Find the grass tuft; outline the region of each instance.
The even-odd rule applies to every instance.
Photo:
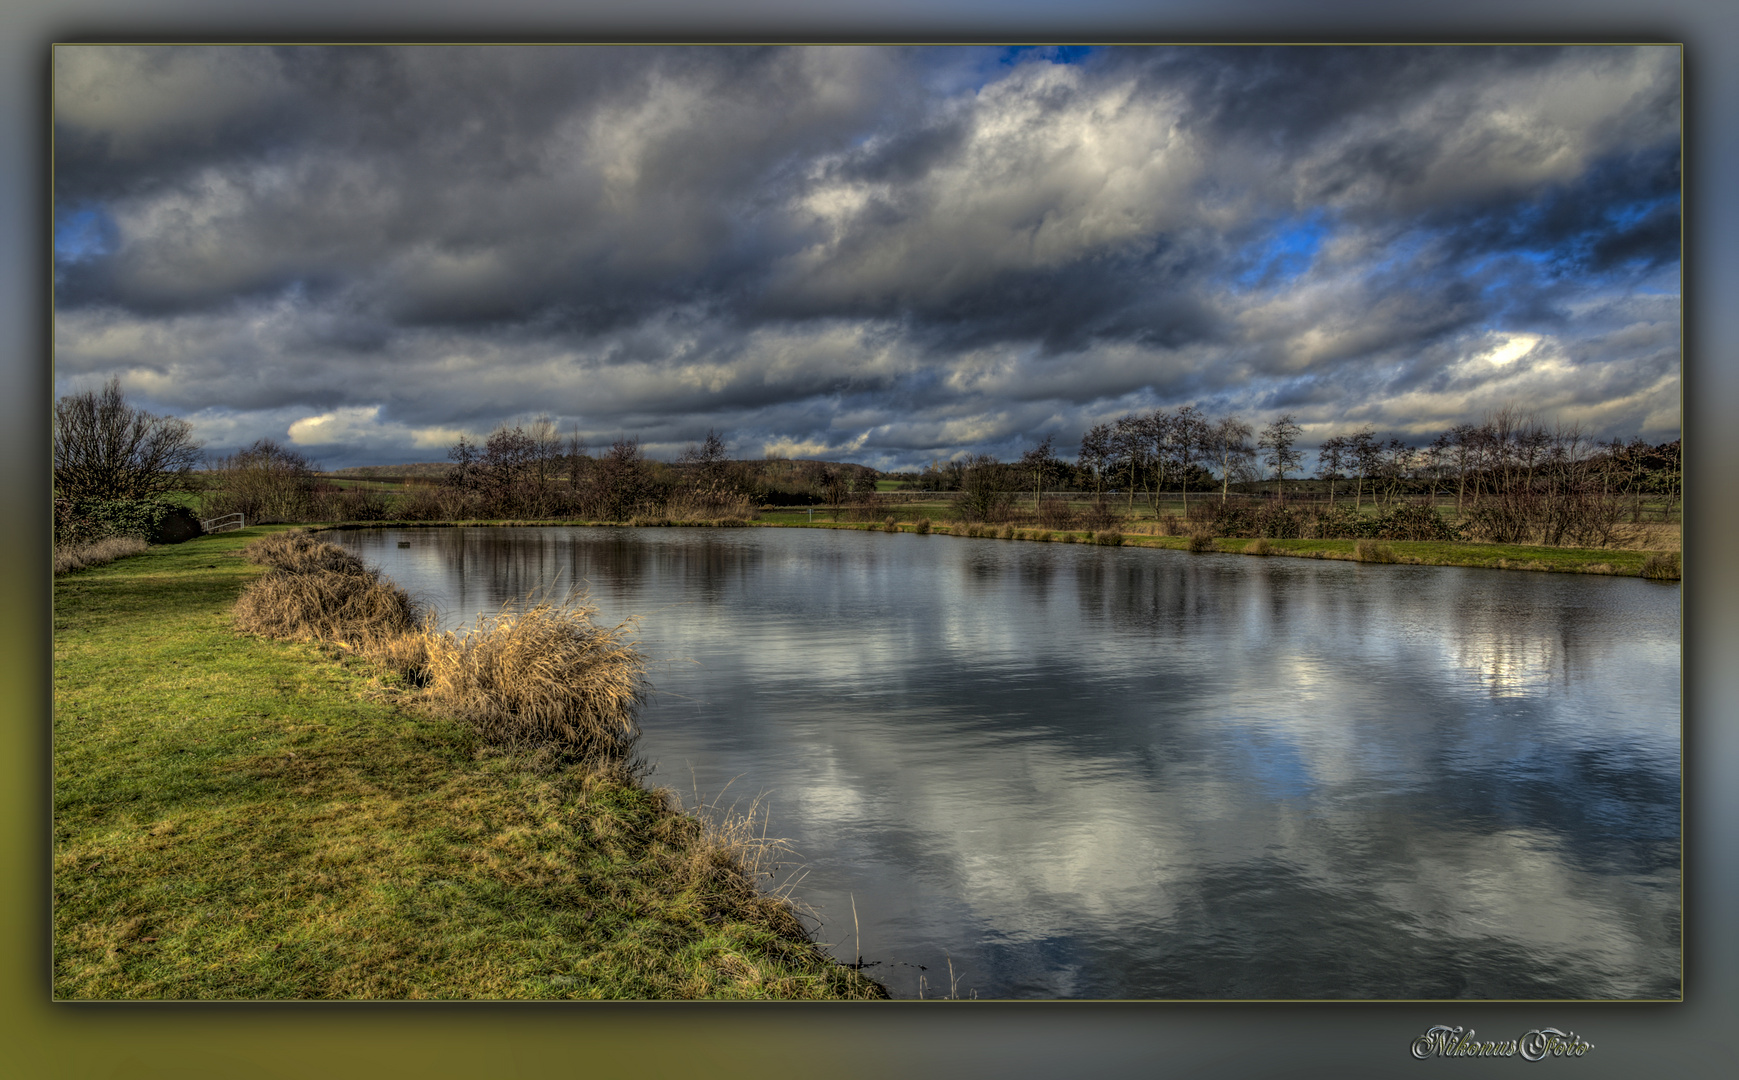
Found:
[[[1272,546],[1266,537],[1258,537],[1246,544],[1243,550],[1245,554],[1263,556],[1270,554]]]
[[[144,552],[149,547],[145,539],[135,536],[111,536],[90,543],[56,546],[53,555],[53,573],[57,575],[108,563],[124,557]]]
[[[353,553],[337,546],[317,539],[305,530],[296,529],[268,535],[253,541],[244,548],[244,555],[250,562],[294,574],[325,572],[362,575],[368,572],[362,560]]]
[[[1090,542],[1097,545],[1106,546],[1121,546],[1124,542],[1124,537],[1122,533],[1115,530],[1103,530],[1091,534]]]
[[[437,709],[466,721],[487,741],[513,747],[551,747],[572,758],[625,758],[638,735],[637,713],[647,694],[645,658],[630,644],[632,621],[605,628],[595,623],[596,608],[572,594],[562,603],[529,600],[507,606],[469,631],[426,635],[426,700]]]
[[[1642,567],[1641,576],[1649,580],[1668,581],[1680,581],[1682,576],[1681,555],[1676,552],[1658,552],[1649,554]]]
[[[1396,554],[1390,546],[1366,539],[1356,541],[1355,550],[1356,561],[1367,563],[1382,563],[1387,564],[1397,562]],[[1505,564],[1500,559],[1500,566]]]
[[[247,584],[236,601],[233,618],[234,628],[241,633],[294,641],[360,643],[410,632],[423,623],[426,614],[404,589],[383,578],[374,570],[366,568],[361,572],[322,570],[301,573],[275,569]]]
[[[1217,547],[1213,536],[1207,533],[1196,532],[1189,535],[1186,545],[1188,551],[1192,553],[1200,553],[1217,551]]]
[[[917,522],[915,528],[915,532],[921,535],[926,535],[930,533],[932,529],[932,521],[927,517],[922,517]]]

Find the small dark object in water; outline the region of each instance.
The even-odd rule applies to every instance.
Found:
[[[402,548],[409,548],[411,545],[409,541],[404,541],[402,540],[397,542],[397,547]]]

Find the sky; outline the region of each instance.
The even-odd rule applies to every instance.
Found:
[[[133,402],[187,419],[213,455],[269,437],[331,467],[441,460],[457,437],[547,415],[597,449],[626,434],[665,460],[716,429],[737,457],[820,457],[898,470],[983,452],[1009,460],[1049,434],[1066,457],[1093,423],[1182,404],[1260,425],[1291,413],[1307,446],[1359,427],[1418,441],[1509,406],[1602,438],[1672,440],[1681,428],[1680,58],[1677,46],[1168,47],[57,46],[54,55],[55,392],[80,392],[117,376]]]

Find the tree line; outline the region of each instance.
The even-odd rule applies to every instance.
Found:
[[[1129,414],[1087,429],[1072,461],[1061,457],[1052,435],[1009,462],[982,453],[893,475],[845,462],[737,459],[715,430],[667,463],[646,458],[638,439],[624,435],[594,453],[576,433],[561,433],[549,417],[500,426],[481,441],[463,435],[450,447],[445,477],[392,494],[365,486],[340,489],[299,452],[267,439],[206,463],[186,421],[133,408],[113,379],[100,390],[62,397],[55,406],[54,482],[56,542],[114,532],[153,534],[180,511],[171,493],[202,489],[205,516],[240,512],[250,521],[521,519],[714,519],[752,516],[756,505],[855,504],[861,513],[879,514],[877,479],[900,479],[909,491],[948,496],[962,521],[1001,522],[1020,515],[1056,527],[1083,519],[1100,526],[1179,502],[1186,527],[1279,536],[1325,529],[1348,533],[1371,528],[1366,510],[1395,521],[1400,505],[1435,507],[1453,497],[1455,534],[1495,542],[1607,544],[1622,518],[1669,517],[1682,497],[1679,443],[1593,442],[1574,427],[1548,426],[1513,409],[1451,428],[1422,444],[1363,428],[1329,437],[1316,449],[1313,508],[1250,508],[1253,493],[1282,504],[1297,502],[1305,470],[1297,418],[1286,414],[1258,429],[1236,415],[1211,417],[1191,406]],[[1055,495],[1059,487],[1091,498],[1085,513]],[[1407,529],[1437,529],[1414,513]]]

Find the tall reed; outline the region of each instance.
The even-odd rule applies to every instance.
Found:
[[[572,593],[562,602],[530,599],[505,605],[497,615],[480,620],[475,630],[426,634],[425,698],[438,709],[467,721],[488,741],[515,747],[550,747],[572,757],[621,757],[629,753],[638,734],[637,711],[648,695],[645,658],[630,644],[632,620],[609,628],[596,623],[597,608]]]

